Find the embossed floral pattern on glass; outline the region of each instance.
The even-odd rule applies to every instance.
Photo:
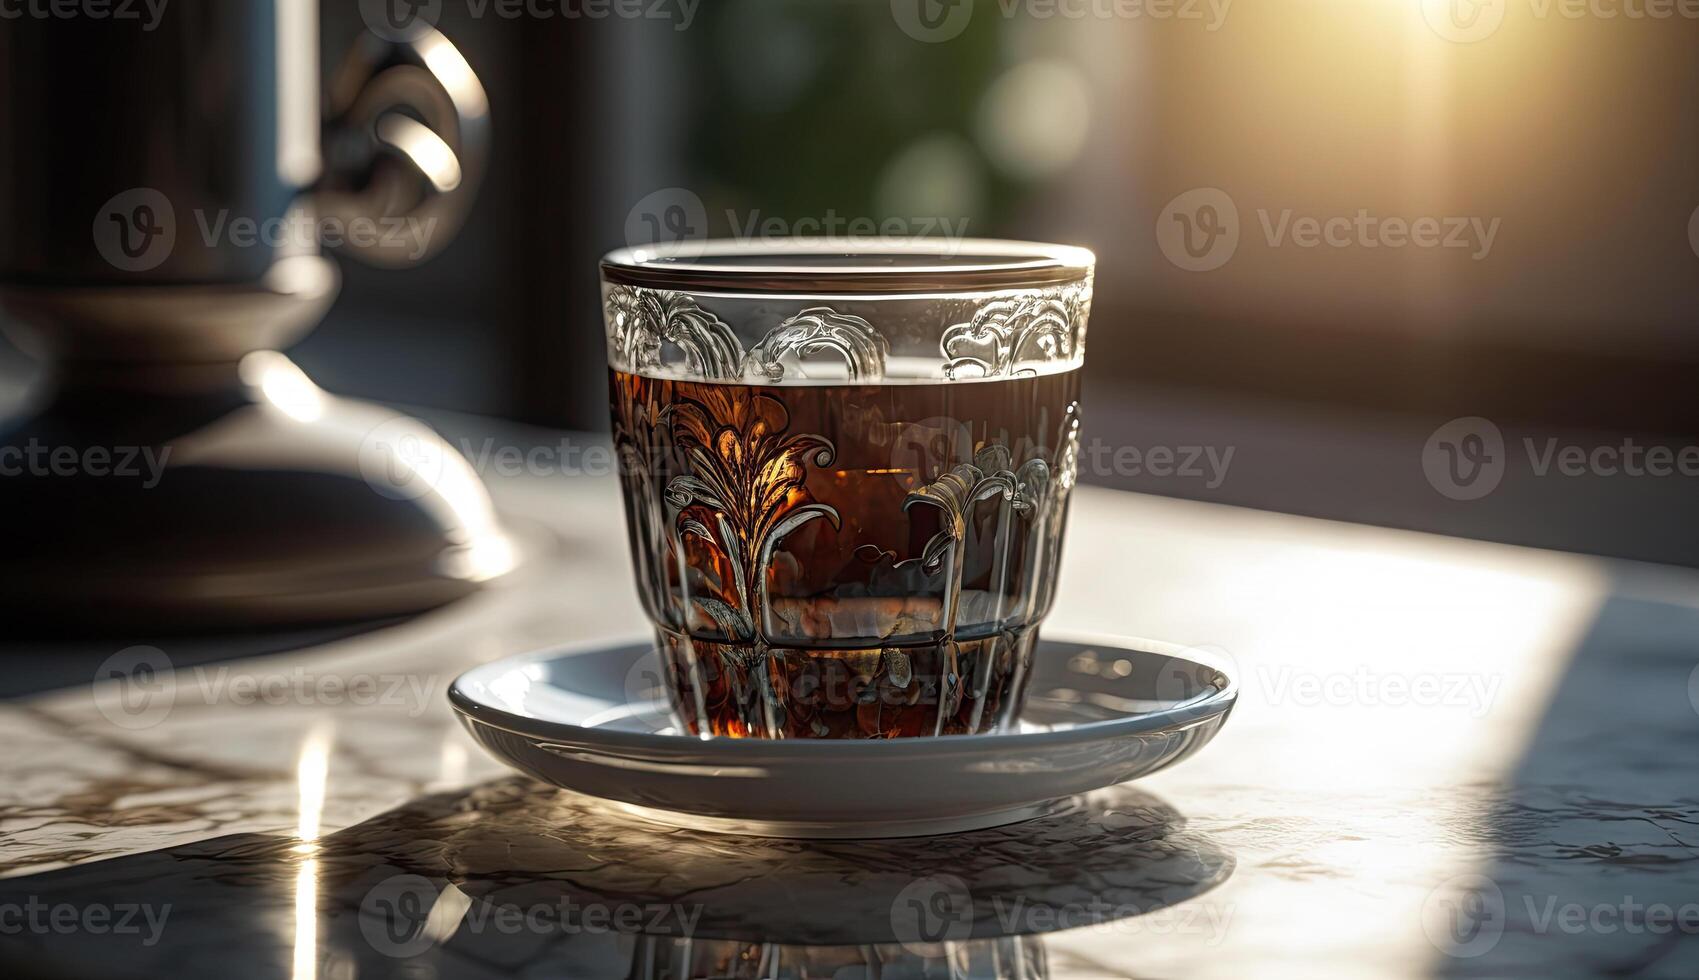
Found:
[[[957,294],[778,294],[699,288],[689,291],[617,282],[604,287],[614,426],[639,589],[658,634],[679,725],[696,733],[756,737],[891,737],[982,732],[1006,723],[1019,703],[1039,623],[1051,604],[1062,530],[1077,464],[1078,378],[1090,293],[1089,268],[1073,281]]]

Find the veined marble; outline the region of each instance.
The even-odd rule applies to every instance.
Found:
[[[530,560],[512,579],[457,607],[304,650],[177,669],[167,711],[115,702],[93,682],[0,706],[0,742],[9,750],[0,793],[0,956],[42,975],[320,977],[565,975],[574,977],[785,976],[881,976],[1216,977],[1699,976],[1699,593],[1693,573],[1085,489],[1077,496],[1054,623],[1220,648],[1237,661],[1244,691],[1230,724],[1206,751],[1157,777],[1080,800],[1057,817],[950,839],[825,844],[737,839],[652,827],[510,775],[471,746],[448,711],[442,690],[465,666],[550,643],[640,634],[616,490],[607,479],[492,480]],[[630,928],[565,928],[590,908]],[[380,695],[355,702],[348,692],[370,677]],[[96,929],[90,910],[138,927]],[[86,651],[93,671],[116,648]]]

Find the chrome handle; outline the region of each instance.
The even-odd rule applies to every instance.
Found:
[[[438,30],[422,26],[405,39],[389,40],[365,33],[346,56],[327,92],[328,109],[325,134],[326,172],[314,200],[321,217],[337,221],[342,241],[325,243],[372,265],[389,268],[413,266],[439,253],[459,230],[469,212],[487,165],[490,141],[489,103],[482,85],[460,51]]]

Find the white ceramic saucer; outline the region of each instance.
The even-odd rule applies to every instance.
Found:
[[[1196,650],[1148,641],[1046,633],[1035,653],[1029,692],[1015,730],[1006,733],[881,740],[765,740],[695,737],[677,733],[664,703],[631,697],[631,677],[655,675],[654,652],[648,643],[559,649],[507,658],[471,669],[453,682],[448,695],[473,737],[504,762],[549,783],[614,804],[648,819],[702,830],[774,837],[864,839],[951,833],[995,826],[1045,814],[1072,796],[1150,774],[1201,749],[1223,725],[1238,695],[1230,665]]]

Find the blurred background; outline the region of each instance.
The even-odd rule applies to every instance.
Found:
[[[1211,448],[1231,462],[1220,474],[1160,475],[1135,466],[1088,467],[1083,479],[1146,492],[1556,548],[1688,564],[1699,562],[1695,477],[1538,476],[1525,446],[1684,446],[1699,442],[1699,113],[1699,23],[1675,7],[1660,17],[1513,0],[1176,0],[1172,3],[829,0],[663,0],[630,17],[593,3],[512,5],[443,0],[431,13],[488,88],[495,139],[479,201],[461,234],[433,262],[400,272],[345,265],[343,290],[328,316],[290,355],[326,389],[422,411],[498,417],[536,426],[597,431],[607,427],[596,259],[607,249],[660,236],[746,236],[774,218],[792,230],[834,217],[894,221],[902,233],[1026,238],[1088,245],[1099,258],[1085,394],[1088,441],[1107,447]],[[1497,490],[1478,500],[1455,500],[1423,475],[1424,451],[1437,429],[1461,417],[1484,417],[1502,433],[1508,462]],[[361,5],[327,0],[319,7],[325,78],[364,25]],[[36,363],[8,350],[5,377],[14,393],[31,383]]]

